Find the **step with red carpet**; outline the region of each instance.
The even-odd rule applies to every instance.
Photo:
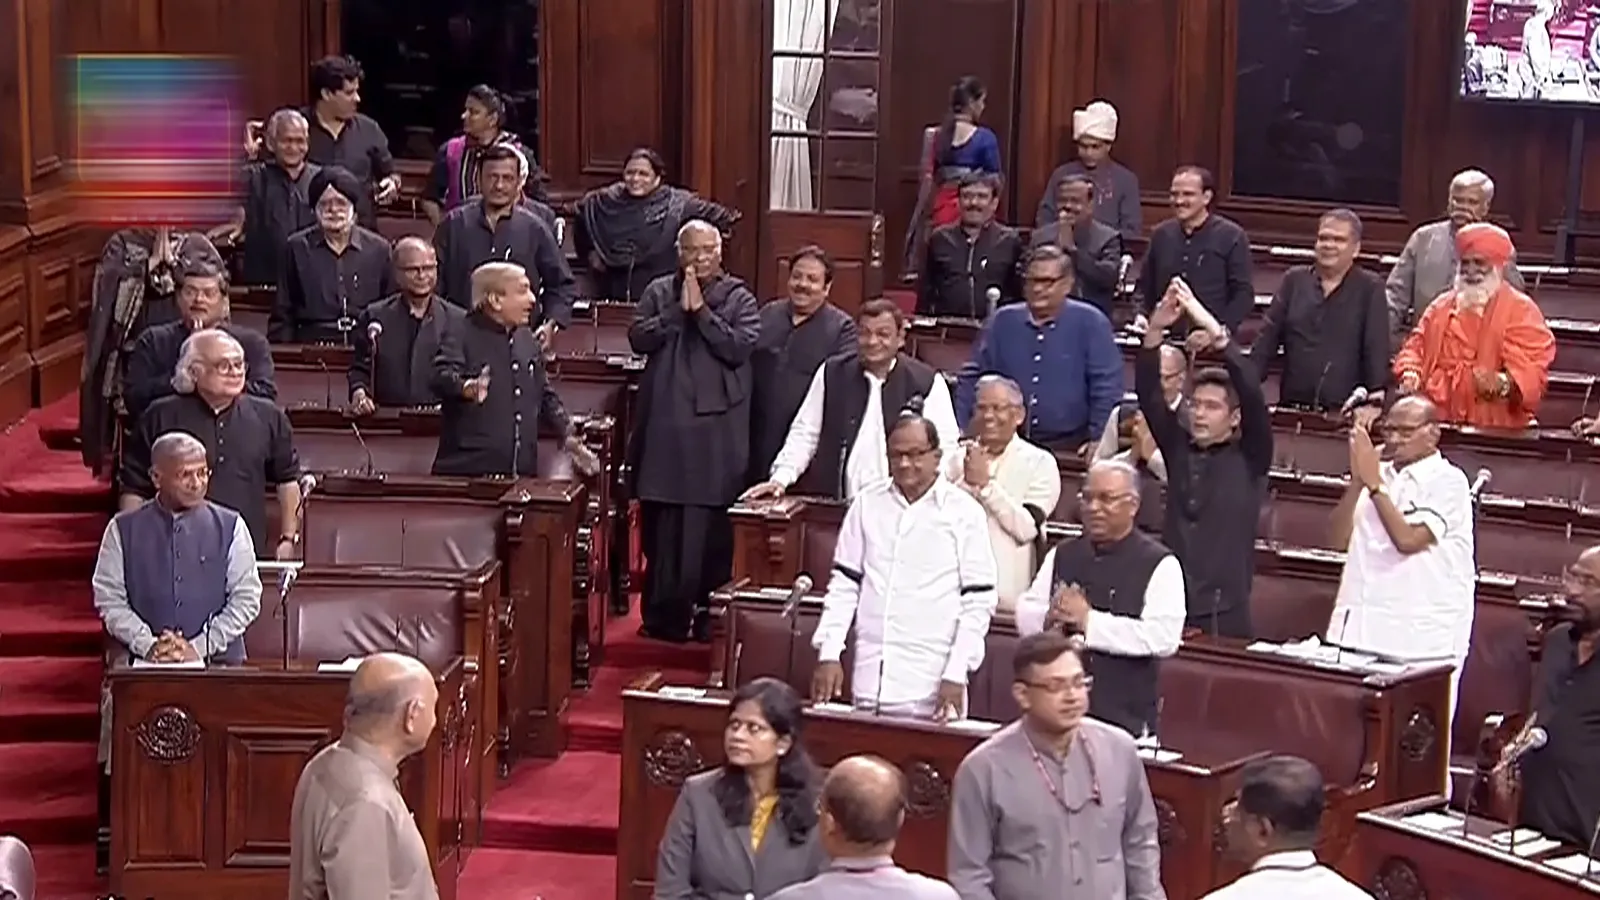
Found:
[[[94,562],[109,516],[102,513],[79,512],[63,514],[34,514],[0,513],[0,581],[33,581],[88,577],[92,572]]]
[[[484,845],[525,850],[606,855],[616,853],[621,770],[620,757],[612,753],[567,750],[559,759],[522,764],[497,790],[485,813]]]
[[[0,742],[82,741],[98,741],[100,685],[103,669],[101,659],[94,657],[0,657]]]
[[[37,427],[42,442],[50,449],[63,451],[74,450],[80,446],[79,435],[79,406],[77,393],[72,393],[29,413],[27,421]]]
[[[664,685],[699,686],[706,683],[707,675],[705,669],[641,669],[629,671],[607,665],[595,671],[591,687],[585,694],[570,701],[563,720],[568,727],[568,750],[595,751],[617,754],[622,750],[622,693],[628,684],[649,673],[660,672]]]
[[[86,579],[56,582],[0,583],[0,656],[101,656],[103,644],[101,620],[94,608],[91,589]]]
[[[22,459],[14,460],[0,475],[0,512],[21,513],[53,513],[92,512],[108,517],[113,505],[110,483],[96,479],[84,466],[78,452],[47,451],[28,454]]]
[[[105,895],[100,879],[94,875],[94,849],[92,845],[30,845],[38,878],[35,895],[41,900],[97,900]]]
[[[463,900],[612,900],[616,895],[616,866],[614,858],[577,854],[500,849],[483,847],[473,851],[458,883],[458,896]]]
[[[97,796],[96,746],[94,742],[41,742],[17,744],[0,744],[0,834],[13,834],[30,844],[55,844],[92,843],[95,837]]]

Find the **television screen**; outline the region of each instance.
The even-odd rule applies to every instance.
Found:
[[[1468,98],[1525,103],[1600,104],[1600,4],[1593,0],[1467,0],[1467,15],[1461,60],[1461,95]]]

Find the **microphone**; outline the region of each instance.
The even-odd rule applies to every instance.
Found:
[[[288,671],[290,655],[289,628],[287,609],[288,596],[287,591],[292,584],[293,579],[289,578],[287,584],[280,581],[279,590],[279,602],[274,612],[279,621],[281,635],[281,664],[284,671]],[[287,576],[291,574],[287,570],[283,575]]]
[[[883,688],[883,682],[885,674],[886,655],[880,654],[880,659],[878,667],[877,681],[873,703],[873,716],[881,716],[881,696]]]
[[[1482,492],[1492,480],[1492,472],[1488,467],[1478,468],[1469,490],[1470,499],[1474,504],[1478,503]]]
[[[1545,746],[1548,742],[1548,732],[1542,727],[1534,726],[1529,728],[1512,743],[1495,768],[1502,769],[1516,763],[1524,756]]]
[[[794,676],[796,648],[799,638],[798,610],[802,597],[812,589],[813,581],[809,575],[802,573],[795,579],[781,613],[788,626],[788,644],[787,663],[784,675],[784,681],[792,685],[795,681]]]
[[[1581,880],[1590,880],[1594,869],[1595,857],[1597,843],[1600,843],[1600,818],[1597,818],[1596,825],[1586,849],[1586,855],[1587,859]]]
[[[300,526],[299,534],[303,542],[304,536],[304,513],[307,501],[318,484],[316,476],[311,473],[305,473],[297,481],[300,492],[295,512],[296,519]]]
[[[330,409],[334,409],[331,371],[321,355],[316,355],[316,361],[324,376],[325,386],[325,408]]]
[[[363,474],[370,479],[374,473],[374,460],[373,455],[362,434],[355,420],[351,418],[349,425],[359,445],[365,456],[365,468]]]
[[[1347,632],[1350,618],[1353,608],[1347,606],[1344,610],[1344,616],[1340,628],[1338,643],[1335,645],[1336,649],[1336,664],[1342,665],[1342,654],[1348,638]]]
[[[795,621],[795,616],[803,596],[811,591],[813,587],[813,579],[807,574],[801,574],[794,581],[782,611],[782,617],[792,623]]]
[[[1331,367],[1331,359],[1326,361],[1320,373],[1314,389],[1314,395],[1312,399],[1312,410],[1315,412],[1322,412],[1325,408],[1321,392],[1323,388],[1325,380]]]
[[[1128,283],[1127,278],[1133,263],[1133,255],[1123,254],[1120,260],[1116,283],[1116,291],[1120,294],[1130,294],[1132,285]]]
[[[382,324],[377,321],[372,321],[367,326],[366,333],[370,348],[369,372],[368,377],[373,386],[372,394],[375,400],[379,349],[379,340],[383,330]]]
[[[1364,386],[1357,386],[1345,401],[1340,410],[1341,414],[1347,414],[1356,408],[1366,403],[1370,395],[1368,389]]]
[[[985,290],[985,296],[988,306],[987,312],[991,313],[998,307],[1002,294],[998,287],[991,286]]]
[[[735,644],[730,671],[724,673],[722,687],[727,687],[731,681],[737,687],[740,662],[742,657],[743,641],[741,640]]]

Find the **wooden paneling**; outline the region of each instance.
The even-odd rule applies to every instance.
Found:
[[[762,257],[772,260],[771,266],[763,270],[757,290],[762,299],[783,295],[793,254],[810,243],[820,246],[832,258],[834,271],[830,301],[853,316],[866,298],[881,296],[883,284],[883,217],[877,214],[840,212],[809,213],[786,211],[771,214],[768,219],[770,248]]]
[[[581,191],[617,180],[630,150],[643,146],[655,148],[666,159],[672,181],[682,178],[681,118],[684,10],[682,0],[546,0],[541,6],[541,124],[539,156],[556,192]]]

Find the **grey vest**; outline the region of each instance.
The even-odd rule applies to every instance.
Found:
[[[123,555],[123,577],[131,608],[156,633],[171,629],[192,642],[226,603],[229,555],[239,515],[210,501],[175,517],[153,500],[138,508],[116,518]],[[235,664],[244,661],[243,639],[238,639],[212,658]]]
[[[845,493],[845,471],[848,459],[859,432],[868,401],[869,383],[856,354],[828,360],[824,365],[824,407],[818,443],[811,462],[793,492],[800,494],[828,496],[843,500]],[[885,435],[891,431],[903,408],[913,396],[925,401],[938,374],[932,367],[901,353],[883,386],[881,400]]]
[[[1136,528],[1126,539],[1098,549],[1086,536],[1061,544],[1056,548],[1054,584],[1079,584],[1093,609],[1119,616],[1137,618],[1144,612],[1144,592],[1157,565],[1171,553],[1166,547]],[[1089,715],[1139,736],[1146,727],[1153,736],[1157,730],[1157,712],[1159,661],[1152,657],[1126,657],[1090,651],[1085,655],[1095,682],[1090,703]]]

